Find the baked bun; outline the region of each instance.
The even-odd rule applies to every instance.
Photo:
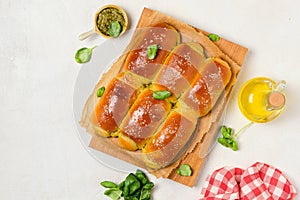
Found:
[[[120,137],[119,143],[124,149],[132,150],[141,149],[145,144],[148,139],[153,135],[157,128],[164,120],[170,111],[172,107],[172,99],[174,102],[174,95],[166,99],[162,100],[155,99],[153,96],[153,92],[158,91],[165,90],[165,88],[161,86],[157,85],[153,85],[149,88],[144,89],[132,106],[124,120],[120,126],[118,133],[119,139]],[[136,144],[131,145],[133,141]],[[130,138],[132,142],[128,142]]]
[[[169,53],[180,41],[180,36],[174,27],[166,23],[161,23],[149,28],[138,30],[142,37],[136,38],[136,44],[133,49],[129,53],[124,64],[125,69],[140,76],[144,77],[148,79],[152,80],[160,68],[166,57]],[[153,59],[148,59],[147,52],[147,48],[151,45],[158,45],[158,49],[156,57]]]
[[[177,96],[179,97],[182,93],[188,89],[194,80],[199,74],[198,70],[199,70],[205,60],[204,51],[202,46],[198,43],[191,42],[189,43],[182,43],[175,47],[167,57],[164,62],[163,66],[161,70],[155,78],[154,81],[158,84],[165,86]]]
[[[143,86],[136,82],[134,82],[132,77],[128,74],[120,73],[117,77],[113,78],[110,82],[106,87],[104,92],[100,99],[95,93],[94,96],[96,102],[93,113],[90,117],[90,122],[96,133],[102,136],[109,137],[113,135],[113,133],[117,131],[123,119],[128,111],[128,109],[132,104],[136,98],[140,91],[138,90]]]
[[[160,126],[158,129],[148,141],[142,150],[144,160],[150,168],[157,169],[162,168],[167,166],[177,159],[177,158],[183,154],[190,143],[189,141],[192,140],[194,132],[197,130],[198,116],[191,113],[189,109],[179,105],[180,103],[178,101],[176,109],[171,111],[164,122]]]
[[[192,108],[197,112],[198,112],[200,117],[206,115],[213,107],[224,90],[226,86],[230,80],[231,76],[231,71],[230,67],[227,62],[219,58],[208,58],[202,66],[199,71],[200,75],[196,79],[189,90],[186,91],[182,98],[185,103]]]

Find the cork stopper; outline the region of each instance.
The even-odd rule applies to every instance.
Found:
[[[274,109],[281,109],[285,104],[285,96],[280,92],[275,91],[275,92],[270,93],[268,97],[268,101],[269,107],[273,108]]]

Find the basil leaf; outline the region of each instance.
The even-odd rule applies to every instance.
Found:
[[[110,23],[110,26],[108,32],[110,36],[115,38],[119,36],[122,30],[122,28],[121,24],[117,21],[114,21]]]
[[[143,187],[140,195],[140,199],[138,200],[151,200],[151,191],[154,186],[154,183],[150,182],[146,183]]]
[[[222,145],[226,147],[229,147],[230,146],[229,141],[228,139],[224,138],[218,138],[218,142]]]
[[[97,97],[101,97],[105,91],[105,87],[104,86],[100,88],[97,90]]]
[[[228,134],[232,136],[233,130],[232,132],[232,128],[228,127],[227,126],[227,130]]]
[[[97,47],[96,46],[92,48],[90,48],[84,47],[78,50],[77,51],[75,55],[75,58],[76,62],[81,64],[84,63],[89,62],[91,58],[93,49]]]
[[[178,174],[182,176],[190,176],[192,175],[192,171],[190,166],[188,164],[184,164],[182,165],[181,165],[179,169],[177,171]]]
[[[231,149],[235,151],[239,150],[238,149],[238,145],[235,140],[232,140],[232,142]]]
[[[123,195],[124,197],[128,197],[129,195],[129,186],[124,185],[123,190]]]
[[[100,183],[103,187],[108,188],[117,188],[118,186],[118,185],[110,181],[104,181]]]
[[[225,127],[227,126],[222,126],[221,131],[222,134],[224,138],[231,138],[232,136],[231,137],[232,129],[230,128]]]
[[[154,91],[153,94],[154,99],[163,100],[171,96],[171,92],[170,92],[166,90],[161,90],[159,91]]]
[[[219,40],[220,40],[220,36],[216,35],[218,34],[210,33],[208,36],[211,41],[216,42]]]
[[[158,49],[158,45],[156,44],[154,44],[147,47],[147,53],[148,59],[153,60],[156,56],[157,51]]]
[[[143,189],[141,193],[140,198],[139,200],[151,200],[151,190],[147,189]]]
[[[137,170],[135,175],[143,185],[144,185],[149,182],[148,178],[147,177],[141,170]]]
[[[126,177],[125,182],[124,188],[123,192],[124,190],[124,194],[125,198],[127,196],[129,196],[131,195],[139,189],[141,188],[141,186],[140,182],[134,174],[131,173]]]
[[[122,191],[116,188],[112,188],[110,189],[105,191],[104,194],[109,197],[113,200],[119,200],[121,198],[122,192]]]
[[[133,194],[141,188],[141,185],[139,181],[137,179],[137,181],[129,186],[130,192],[129,192],[131,196]]]
[[[143,187],[143,189],[151,190],[154,186],[154,183],[153,182],[150,182],[146,183]]]

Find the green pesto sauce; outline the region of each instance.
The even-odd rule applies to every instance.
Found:
[[[104,35],[110,36],[109,33],[110,24],[115,21],[117,21],[120,23],[121,27],[121,28],[125,26],[125,19],[122,13],[117,9],[112,7],[110,7],[103,9],[99,14],[97,20],[97,27],[101,33],[106,34]],[[122,30],[121,31],[122,33]]]

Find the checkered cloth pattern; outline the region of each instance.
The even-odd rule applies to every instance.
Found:
[[[266,164],[257,162],[245,170],[240,168],[236,168],[224,167],[217,170],[207,177],[205,184],[201,192],[200,200],[234,200],[238,199],[245,200],[290,200],[294,199],[296,195],[296,191],[294,187],[284,175],[281,171],[273,167]]]

